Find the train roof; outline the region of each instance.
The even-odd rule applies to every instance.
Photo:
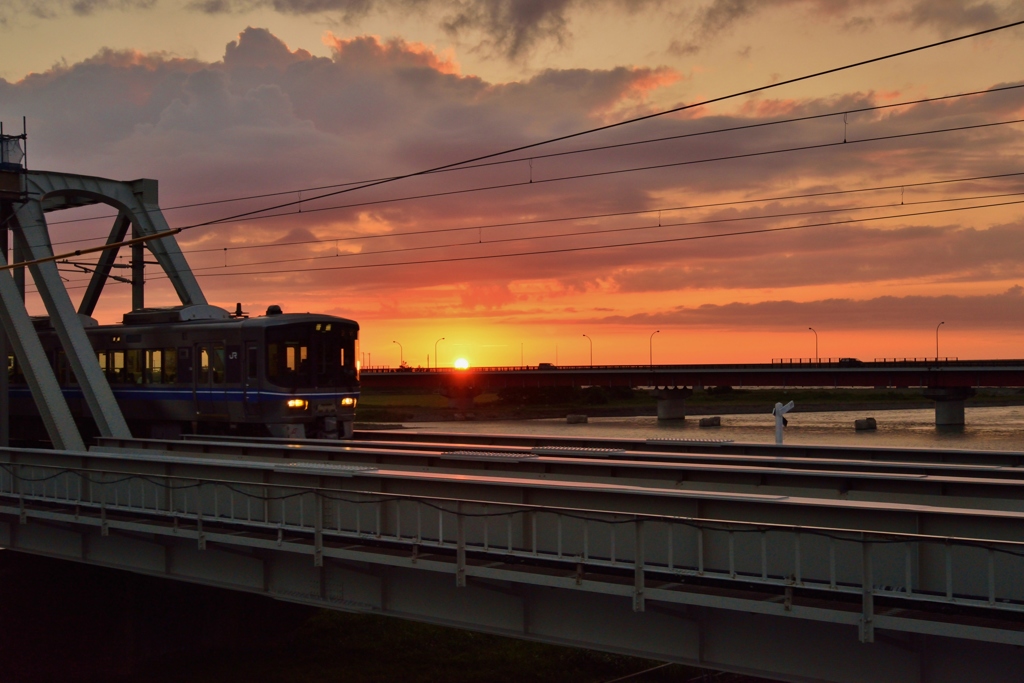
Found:
[[[185,327],[196,325],[206,326],[213,324],[236,324],[248,327],[270,327],[305,322],[315,322],[332,321],[359,328],[357,321],[330,315],[311,313],[280,313],[280,307],[272,306],[266,315],[255,317],[244,315],[233,315],[223,308],[209,305],[190,305],[161,308],[148,308],[124,314],[121,324],[98,325],[94,318],[79,315],[87,329],[122,329],[126,327],[163,326],[171,325]],[[33,323],[38,331],[53,329],[48,316],[33,316]]]

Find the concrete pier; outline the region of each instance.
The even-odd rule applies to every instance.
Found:
[[[657,408],[657,414],[658,420],[682,420],[686,418],[685,399],[693,395],[693,391],[685,387],[680,388],[658,388],[651,394],[658,399]]]
[[[945,426],[965,426],[965,400],[974,396],[976,392],[972,387],[954,387],[952,388],[928,388],[922,393],[925,397],[935,401],[935,423],[936,427]]]

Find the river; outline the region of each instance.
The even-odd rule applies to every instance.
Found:
[[[798,407],[786,416],[789,422],[785,430],[785,442],[797,444],[849,445],[867,447],[901,447],[1024,451],[1024,406],[966,408],[966,425],[962,428],[935,428],[933,409],[817,412],[800,412]],[[752,443],[774,443],[774,417],[769,414],[721,414],[722,427],[700,428],[698,415],[682,421],[659,422],[654,416],[590,418],[587,424],[568,424],[565,419],[439,422],[409,422],[404,426],[411,431],[515,434],[520,435],[549,435],[578,437],[723,439]],[[859,432],[854,430],[854,419],[871,416],[877,420],[877,431]]]

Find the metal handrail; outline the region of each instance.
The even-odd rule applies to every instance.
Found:
[[[3,463],[0,467],[0,498],[15,500],[24,516],[28,500],[75,507],[76,519],[82,508],[99,512],[105,524],[109,510],[195,522],[201,542],[203,522],[243,525],[278,534],[279,542],[284,532],[310,534],[342,538],[370,538],[411,547],[425,543],[441,548],[571,563],[780,586],[991,608],[1003,611],[1024,612],[1024,596],[997,592],[996,553],[1024,563],[1024,542],[725,520],[399,494],[168,475],[152,475],[54,465]],[[839,577],[835,552],[836,543],[855,543],[869,559],[873,547],[905,545],[906,586],[876,586],[869,574],[859,582]],[[987,595],[954,590],[953,549],[958,547],[987,552]],[[945,591],[913,584],[913,550],[927,544],[943,546],[946,559]],[[644,526],[668,525],[667,555],[660,560],[642,550],[643,542],[630,551],[627,537],[616,554],[616,528],[632,527],[635,540],[645,533]],[[788,535],[796,547],[792,574],[769,572],[768,533]],[[802,560],[800,537],[825,537],[830,556],[828,577],[807,573],[808,545]],[[752,570],[747,559],[737,567],[735,535],[752,533],[761,536],[760,572]],[[696,532],[696,562],[674,562],[672,530],[680,526]],[[727,535],[728,569],[706,563],[704,549],[711,535]],[[591,523],[608,527],[608,545],[595,551],[588,547],[588,530]],[[489,542],[490,519],[504,518],[508,530],[500,547]],[[402,533],[402,503],[415,505],[417,534]],[[582,547],[575,536],[576,553],[563,544],[563,528],[583,523]],[[437,513],[437,535],[423,534],[422,509]],[[514,540],[512,517],[527,514],[532,534],[523,525],[519,542]],[[467,541],[464,522],[483,519],[482,535]],[[446,514],[454,517],[460,532],[454,543],[444,532]],[[373,507],[373,524],[363,528],[361,516],[363,506]],[[334,528],[325,523],[324,513],[333,503],[336,516]],[[342,505],[351,506],[355,524],[342,521]],[[546,522],[539,541],[538,519],[553,517],[555,528]],[[397,506],[387,523],[382,522],[383,506]],[[1020,568],[1016,566],[1002,585],[1011,585]],[[133,482],[139,482],[137,498],[133,499]],[[77,475],[77,486],[72,488],[70,475]],[[151,485],[152,494],[147,502],[146,483]],[[162,505],[158,490],[168,491]],[[966,573],[973,578],[978,572],[975,566]],[[42,477],[32,476],[37,470],[50,473]]]

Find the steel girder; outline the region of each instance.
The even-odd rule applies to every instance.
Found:
[[[156,180],[142,179],[131,181],[117,181],[103,178],[42,171],[31,171],[26,173],[29,195],[45,212],[82,204],[104,203],[116,208],[128,218],[138,236],[149,236],[170,230],[158,204],[158,185]],[[145,244],[166,273],[182,304],[207,304],[206,299],[174,237],[169,236],[150,241]]]
[[[130,431],[101,368],[96,361],[96,355],[62,281],[55,261],[46,261],[28,266],[50,317],[50,321],[65,351],[70,365],[78,380],[86,402],[101,434],[105,436],[130,435]],[[53,255],[40,202],[31,200],[16,208],[17,227],[14,232],[16,243],[31,260],[45,259]],[[53,397],[38,394],[32,391],[37,403],[53,401]]]
[[[94,177],[42,171],[20,173],[26,200],[10,202],[15,216],[10,226],[14,234],[15,261],[48,259],[54,256],[45,218],[45,212],[100,203],[117,208],[119,212],[108,245],[122,241],[130,224],[136,236],[150,236],[169,230],[158,205],[157,181],[146,179],[124,182]],[[29,266],[53,326],[82,389],[87,404],[101,434],[107,436],[130,437],[130,432],[106,379],[95,360],[95,355],[82,323],[63,285],[55,261],[46,261]],[[0,283],[3,324],[12,337],[11,341],[52,441],[57,448],[83,449],[84,445],[24,306],[19,284],[24,279],[22,270],[13,279],[5,275]],[[177,243],[171,235],[146,244],[169,278],[182,304],[207,304],[206,300]],[[91,316],[118,249],[113,248],[103,253],[81,305],[81,313]],[[141,300],[140,291],[134,299]],[[141,280],[134,285],[141,288]]]
[[[1,272],[0,277],[0,317],[10,346],[31,390],[32,394],[36,398],[37,408],[55,448],[84,451],[85,447],[53,371],[26,309],[15,281],[8,272]],[[0,263],[7,265],[5,257],[0,253]]]

